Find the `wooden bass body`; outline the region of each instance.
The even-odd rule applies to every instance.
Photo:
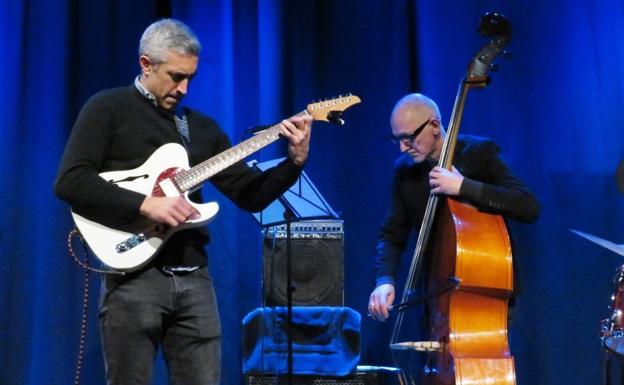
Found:
[[[429,374],[425,378],[425,384],[445,384],[466,385],[470,384],[507,385],[515,384],[514,360],[510,353],[507,334],[508,302],[513,290],[513,270],[510,240],[502,216],[480,212],[471,206],[448,198],[442,206],[436,220],[436,238],[432,240],[432,263],[429,290],[437,290],[448,284],[450,277],[459,280],[457,288],[434,298],[429,304],[432,333],[432,340],[441,342],[441,349],[431,353],[425,372]]]

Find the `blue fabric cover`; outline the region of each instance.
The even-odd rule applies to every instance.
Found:
[[[319,307],[293,307],[291,332],[293,343],[293,374],[304,375],[344,376],[355,372],[360,356],[360,329],[361,315],[351,308],[318,306]],[[243,319],[242,347],[243,361],[243,374],[271,373],[278,374],[287,373],[287,307],[267,307],[258,308],[251,312]]]

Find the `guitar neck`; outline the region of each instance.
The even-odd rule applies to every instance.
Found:
[[[278,123],[256,134],[252,137],[207,160],[187,170],[176,175],[174,179],[181,192],[192,190],[216,174],[239,161],[256,152],[277,140],[280,136],[280,128]],[[309,113],[305,110],[293,116],[294,117],[302,116]]]

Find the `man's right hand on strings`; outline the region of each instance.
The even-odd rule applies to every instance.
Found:
[[[192,217],[198,214],[197,212],[184,197],[180,196],[174,197],[159,197],[147,196],[140,207],[140,213],[145,216],[156,222],[166,224],[172,227],[176,227]]]

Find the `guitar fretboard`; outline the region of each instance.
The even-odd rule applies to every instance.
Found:
[[[259,150],[279,139],[280,135],[280,131],[279,124],[276,124],[231,148],[201,163],[190,169],[177,174],[173,179],[182,193],[193,189],[214,175]],[[306,115],[308,111],[303,111],[293,116],[295,117]]]

